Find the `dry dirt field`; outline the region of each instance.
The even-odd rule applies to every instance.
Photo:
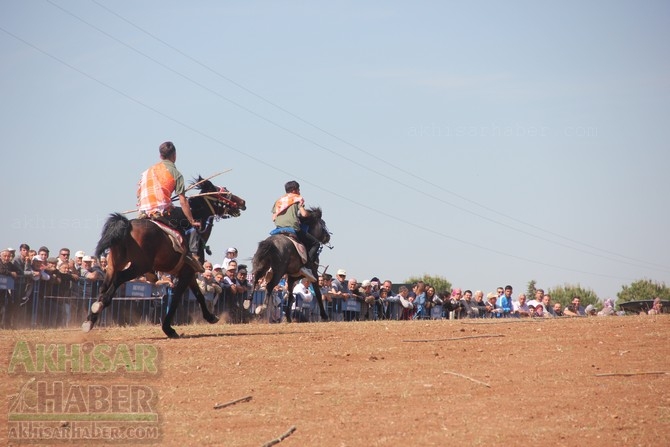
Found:
[[[194,325],[177,327],[182,339],[166,340],[159,327],[98,328],[86,335],[77,330],[0,331],[0,354],[3,359],[3,378],[0,384],[8,410],[22,385],[31,377],[77,381],[82,384],[142,383],[156,392],[160,439],[152,444],[166,446],[261,446],[296,426],[296,430],[278,444],[282,447],[296,446],[503,445],[600,446],[670,445],[670,315],[540,320],[474,320],[290,324]],[[27,341],[29,345],[59,343],[70,345],[149,345],[157,348],[157,373],[132,374],[124,370],[103,374],[41,373],[9,372],[10,363],[19,341]],[[8,417],[0,417],[0,437],[8,439]],[[247,396],[252,399],[219,409],[213,406]],[[91,440],[76,445],[96,445],[104,442]],[[115,445],[137,444],[122,440]],[[37,445],[50,445],[42,439]]]

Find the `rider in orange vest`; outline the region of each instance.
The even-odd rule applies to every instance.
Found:
[[[285,184],[285,190],[286,194],[278,199],[275,203],[272,209],[273,220],[277,228],[274,232],[279,232],[294,231],[298,239],[305,247],[308,251],[308,263],[314,263],[319,246],[319,241],[315,239],[312,235],[302,229],[300,223],[300,217],[307,217],[308,213],[305,207],[303,198],[300,194],[300,185],[295,181],[290,181]],[[301,274],[313,282],[317,281],[310,269],[305,266],[300,269]]]
[[[161,161],[151,167],[142,173],[137,192],[138,202],[138,209],[140,217],[157,218],[168,223],[187,237],[189,251],[193,257],[197,259],[198,244],[199,238],[197,229],[201,224],[194,220],[188,201],[185,195],[185,186],[183,176],[177,169],[175,165],[176,157],[176,149],[173,143],[168,141],[160,145],[159,150]],[[181,208],[173,206],[172,201],[173,192],[178,196]]]

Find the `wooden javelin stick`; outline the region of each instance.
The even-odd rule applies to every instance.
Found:
[[[233,169],[231,168],[213,175],[207,178],[201,180],[191,185],[185,189],[185,192],[189,191],[195,187],[199,184],[211,179],[222,174],[229,172]],[[177,198],[175,197],[171,199],[174,201]]]
[[[211,179],[222,174],[229,172],[233,169],[231,168],[213,175],[200,181],[193,184],[186,188],[185,191],[186,192],[195,187],[199,184]],[[119,214],[127,214],[139,211],[136,209],[132,209],[130,210],[124,211]],[[218,192],[214,193],[208,193],[198,194],[199,197],[199,195],[216,194],[221,194]],[[171,197],[171,201],[173,201],[177,200],[178,196]]]

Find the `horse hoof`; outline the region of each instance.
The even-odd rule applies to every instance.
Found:
[[[169,327],[170,328],[163,328],[164,333],[166,334],[168,338],[172,339],[176,339],[180,338],[179,335],[173,328]]]
[[[266,308],[268,306],[264,305],[259,305],[255,310],[256,315],[260,315]]]
[[[212,314],[211,315],[210,317],[205,317],[205,319],[208,323],[213,324],[219,322],[219,318],[216,316]]]
[[[90,321],[85,321],[82,325],[82,331],[86,333],[90,332],[93,326],[93,323]]]
[[[91,312],[95,314],[96,314],[101,310],[102,306],[102,305],[98,300],[91,305]]]

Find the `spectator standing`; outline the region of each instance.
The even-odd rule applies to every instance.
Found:
[[[472,299],[473,294],[471,290],[465,290],[460,300],[460,307],[459,318],[467,317],[468,318],[474,318],[478,315],[478,311],[475,306],[475,304]]]
[[[486,301],[484,300],[484,296],[483,291],[477,290],[474,294],[474,303],[473,307],[477,310],[477,317],[481,318],[486,315]]]
[[[26,303],[33,294],[34,284],[32,280],[33,275],[32,268],[32,258],[30,255],[30,246],[25,243],[20,244],[19,253],[13,261],[14,265],[22,272],[24,287],[20,290],[17,289],[17,293],[21,296],[16,297],[17,305],[22,305]]]
[[[70,249],[66,248],[61,248],[59,251],[57,267],[61,267],[59,266],[64,263],[69,263],[70,259]]]
[[[379,291],[379,296],[378,300],[376,304],[376,318],[386,320],[390,318],[390,303],[388,299],[389,297],[389,291],[386,287],[382,285]]]
[[[533,317],[544,317],[544,308],[542,304],[543,303],[537,303],[533,306],[534,305],[529,305],[530,311],[530,316]]]
[[[335,321],[342,321],[344,318],[344,303],[347,293],[346,270],[340,269],[336,272],[336,276],[331,283],[330,295],[332,298],[332,313],[331,318]]]
[[[363,299],[361,303],[361,310],[360,319],[366,321],[370,320],[374,320],[374,311],[375,303],[378,298],[378,291],[373,290],[373,286],[371,280],[365,279],[361,284],[359,291]]]
[[[236,281],[236,275],[237,267],[236,262],[229,263],[227,270],[223,279],[223,286],[222,284],[223,294],[227,297],[231,297],[241,291],[241,288],[238,288]]]
[[[16,280],[22,276],[24,272],[16,264],[12,262],[11,258],[11,254],[9,250],[3,249],[0,253],[0,275],[9,276]]]
[[[359,321],[361,309],[361,304],[363,300],[363,296],[359,291],[359,285],[356,278],[350,278],[347,283],[347,290],[345,294],[344,313],[344,321]]]
[[[497,303],[497,308],[500,308],[502,311],[502,316],[506,317],[510,316],[512,309],[512,295],[513,289],[511,285],[506,285],[503,291],[503,295],[499,296]]]
[[[37,255],[41,258],[44,263],[46,263],[50,253],[49,249],[45,246],[41,246],[37,252]]]
[[[247,265],[239,265],[236,274],[236,283],[238,291],[236,296],[238,296],[237,301],[242,303],[243,309],[248,310],[251,305],[251,295],[250,295],[252,287],[247,278],[248,274]],[[247,321],[246,316],[242,320]]]
[[[430,316],[434,307],[440,305],[436,303],[436,297],[437,299],[435,288],[430,285],[426,285],[426,297],[425,306],[427,315]]]
[[[426,312],[426,294],[425,290],[426,286],[423,281],[417,281],[414,287],[414,291],[415,297],[413,301],[414,308],[415,312],[412,316],[412,319],[421,319],[429,316]]]
[[[82,260],[81,274],[81,278],[92,281],[100,281],[104,279],[104,275],[102,271],[99,267],[94,265],[94,261],[92,257],[88,256],[84,256]]]
[[[1,327],[5,328],[14,326],[14,322],[16,307],[11,291],[6,289],[0,289],[0,306],[2,310],[2,316]],[[0,252],[0,275],[11,277],[15,282],[15,289],[18,285],[18,281],[23,275],[23,271],[11,260],[11,252],[5,249]]]
[[[498,305],[499,296],[495,292],[490,292],[487,296],[487,303],[486,307],[487,309],[486,313],[488,318],[501,318],[503,311]]]
[[[564,316],[561,303],[557,302],[558,303],[554,303],[553,308],[554,314],[556,317],[560,317]]]
[[[522,293],[518,295],[518,301],[514,303],[513,315],[517,317],[529,317],[531,313],[530,307],[526,301],[526,295]]]
[[[234,261],[237,262],[238,251],[235,247],[231,247],[229,248],[228,248],[224,258],[221,264],[222,271],[226,270],[230,261]]]
[[[413,304],[408,300],[409,296],[409,290],[406,286],[402,285],[398,289],[398,293],[394,296],[390,296],[387,300],[391,303],[399,303],[402,307],[398,309],[408,310],[413,308]],[[406,316],[404,312],[400,315],[400,319],[408,319],[406,318],[402,318]],[[390,318],[397,318],[396,313],[392,313]]]
[[[555,313],[553,304],[551,302],[551,297],[548,293],[544,293],[546,294],[543,294],[541,302],[543,306],[544,310],[544,317],[548,318],[552,318],[556,316]]]
[[[85,255],[85,252],[80,250],[75,253],[74,261],[75,265],[75,269],[80,276],[81,276],[81,271],[83,263],[83,259]]]
[[[579,296],[575,296],[572,301],[572,302],[563,312],[565,316],[585,316],[585,309],[581,305],[581,299]]]
[[[198,276],[197,280],[198,286],[205,299],[206,305],[209,311],[213,312],[215,306],[222,291],[222,287],[216,283],[212,270],[206,270]]]
[[[304,277],[299,280],[293,289],[294,301],[292,306],[293,320],[297,322],[308,322],[311,306],[313,299],[313,295],[310,289],[310,282],[309,278]]]

